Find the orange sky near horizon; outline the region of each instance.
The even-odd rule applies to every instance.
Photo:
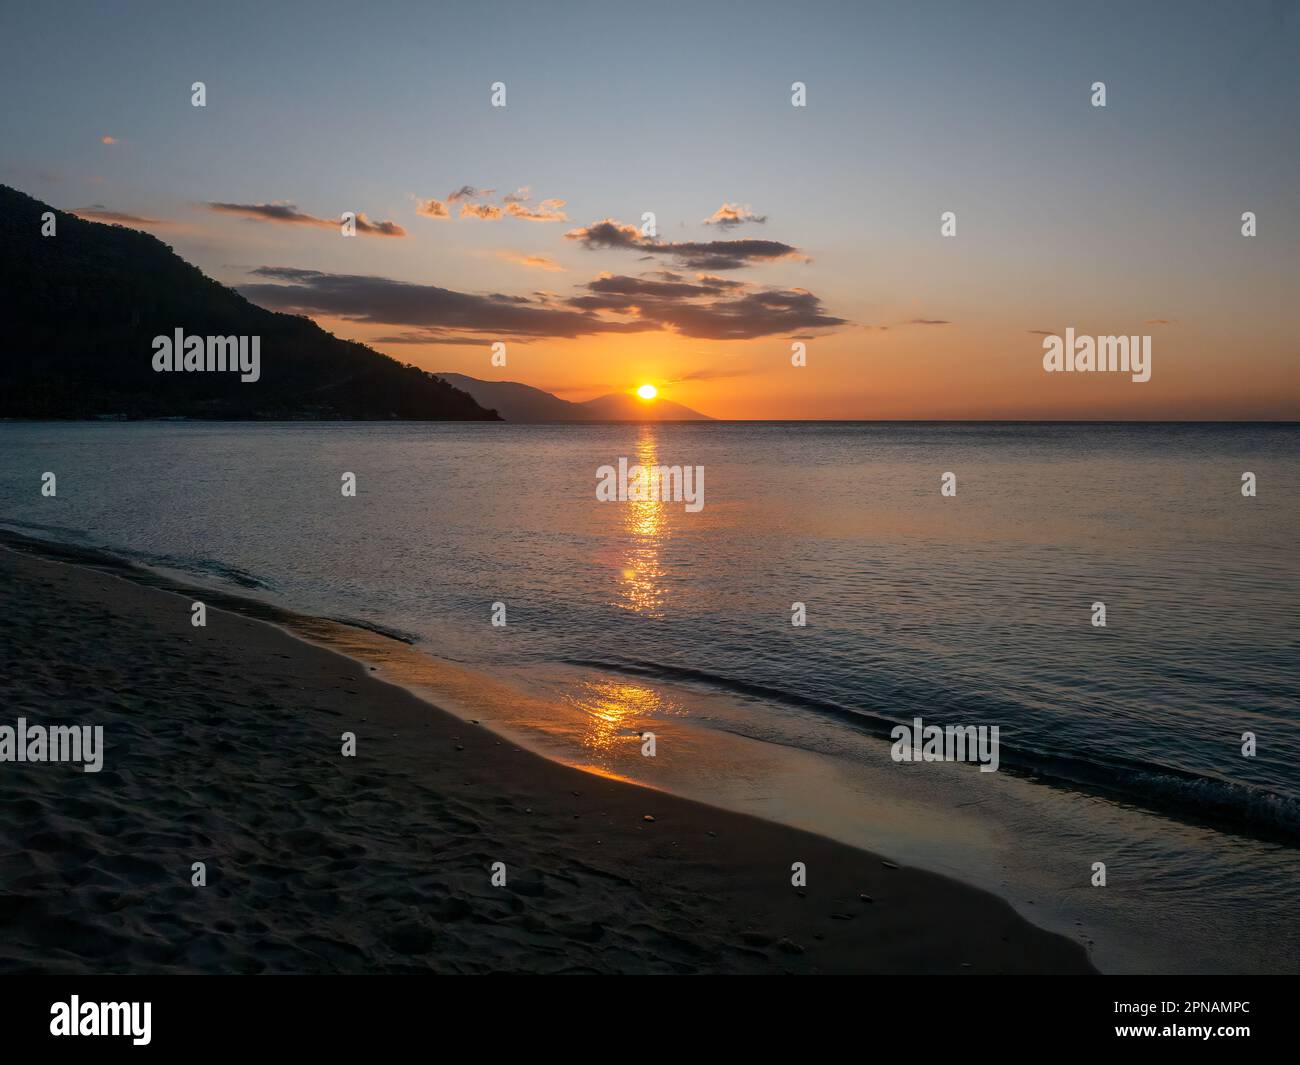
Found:
[[[878,329],[851,326],[838,334],[806,339],[807,365],[791,365],[791,340],[780,338],[718,343],[656,332],[507,344],[507,367],[491,365],[491,346],[371,344],[393,357],[431,371],[456,372],[486,380],[519,381],[576,402],[653,383],[661,397],[722,420],[1293,420],[1300,417],[1300,370],[1283,337],[1259,339],[1252,355],[1226,367],[1214,344],[1232,344],[1179,322],[1162,325],[1107,321],[1105,328],[1152,336],[1152,377],[1140,384],[1119,373],[1044,373],[1042,335],[999,323]],[[341,335],[367,340],[354,322],[321,320],[321,325]],[[1073,323],[1077,333],[1085,333],[1087,322]]]

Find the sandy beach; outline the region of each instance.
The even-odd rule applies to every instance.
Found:
[[[1081,946],[1032,926],[992,895],[810,834],[560,766],[373,677],[370,667],[291,635],[275,625],[209,605],[206,628],[191,626],[190,598],[114,574],[0,548],[0,653],[7,692],[4,723],[103,725],[105,749],[100,773],[65,764],[0,764],[0,971],[76,973],[446,972],[737,973],[1083,973],[1093,971]],[[806,863],[807,887],[791,886],[793,862]],[[207,886],[191,886],[193,862],[206,863]],[[340,754],[345,731],[357,736],[356,758]],[[494,887],[491,867],[505,863],[506,884]]]

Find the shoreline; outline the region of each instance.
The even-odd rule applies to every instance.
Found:
[[[210,576],[255,592],[266,587],[249,574],[223,566],[202,576],[154,562],[138,562],[107,549],[41,538],[0,526],[0,548],[86,567],[175,594],[197,596],[237,614],[275,625],[291,635],[364,664],[380,663],[385,679],[437,708],[463,719],[467,716],[437,702],[445,693],[436,685],[409,678],[426,670],[409,668],[413,655],[427,665],[436,659],[416,648],[422,638],[389,625],[358,618],[306,613],[297,608],[203,581]],[[1135,806],[1146,814],[1171,818],[1182,825],[1219,832],[1265,844],[1295,845],[1297,828],[1293,813],[1266,808],[1254,811],[1230,809],[1221,797],[1217,807],[1204,799],[1189,809],[1187,792],[1216,781],[1212,778],[1163,765],[1093,766],[1071,757],[1002,747],[1001,773],[1067,793]],[[766,688],[732,681],[732,692],[812,709],[833,717],[868,736],[887,744],[895,721]],[[701,678],[688,669],[666,678],[642,668],[619,663],[573,659],[562,664],[658,682],[688,684]],[[1121,779],[1104,776],[1122,770],[1133,774],[1157,773],[1164,790],[1118,786]],[[559,760],[544,746],[515,733],[509,736],[548,760]],[[405,665],[390,668],[395,651],[390,642],[410,649]],[[499,678],[470,666],[465,672],[493,684]],[[438,659],[440,668],[460,671],[455,659]],[[1168,790],[1177,784],[1183,791]]]
[[[892,863],[829,838],[561,765],[372,675],[374,668],[281,627],[292,612],[203,588],[208,626],[192,628],[187,597],[138,579],[149,571],[25,537],[31,546],[2,550],[5,650],[14,655],[9,717],[105,725],[105,768],[83,780],[67,766],[3,766],[5,833],[19,848],[4,857],[11,886],[0,970],[72,972],[586,971],[591,972],[1095,972],[1080,944],[1035,927],[996,896],[949,878]],[[208,886],[191,887],[190,866],[207,855]],[[343,731],[357,736],[357,758],[339,756]],[[807,866],[807,886],[791,886],[791,864]],[[489,882],[496,861],[506,863],[506,886]]]

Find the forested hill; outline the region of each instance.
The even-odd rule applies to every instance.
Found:
[[[221,419],[326,419],[497,420],[469,395],[414,367],[406,366],[362,344],[337,338],[307,318],[268,311],[201,273],[153,236],[130,228],[87,221],[48,206],[12,188],[0,185],[0,309],[3,313],[4,353],[0,361],[0,418],[183,417]],[[260,379],[244,383],[236,372],[155,372],[153,338],[174,335],[179,328],[187,335],[260,337]],[[42,237],[42,215],[51,210],[56,218],[56,235]]]

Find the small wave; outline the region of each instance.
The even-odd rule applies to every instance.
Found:
[[[1145,761],[1115,757],[1088,758],[1038,750],[1027,744],[1006,743],[1004,728],[999,752],[1001,769],[1039,783],[1103,795],[1179,819],[1254,835],[1279,836],[1290,841],[1300,839],[1300,801],[1265,789]],[[887,741],[895,725],[909,723],[921,710],[892,716],[811,697],[769,685],[724,676],[697,669],[651,662],[566,659],[567,664],[654,679],[694,683],[830,716]],[[1005,720],[1013,715],[981,708],[978,717]],[[973,708],[956,698],[944,713]],[[988,703],[982,696],[973,702]]]
[[[138,552],[123,551],[122,553],[144,564],[156,567],[162,567],[206,578],[216,577],[218,579],[245,589],[262,590],[272,590],[273,584],[241,568],[214,561],[156,555]]]
[[[417,643],[421,639],[418,635],[371,621],[345,617],[332,616],[325,619],[341,625],[365,630],[390,639],[410,645]]]

